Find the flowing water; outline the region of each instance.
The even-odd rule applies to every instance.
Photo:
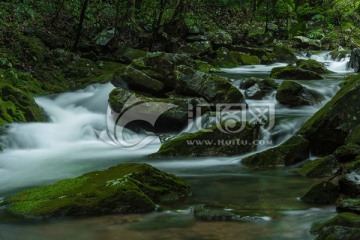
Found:
[[[193,188],[193,196],[185,201],[154,213],[142,215],[115,215],[98,217],[54,219],[43,221],[22,221],[11,219],[6,222],[0,222],[0,240],[31,239],[188,239],[313,239],[308,230],[313,222],[329,218],[336,212],[333,206],[313,206],[302,203],[299,199],[316,180],[298,177],[294,168],[261,170],[250,170],[241,165],[242,156],[227,158],[214,158],[165,160],[147,159],[147,155],[157,151],[161,144],[157,139],[143,149],[133,150],[111,145],[99,139],[99,132],[108,128],[107,103],[109,92],[114,88],[111,84],[91,85],[83,90],[44,97],[39,97],[35,100],[47,113],[50,121],[43,123],[11,124],[6,130],[6,134],[0,138],[6,149],[0,155],[0,199],[25,188],[49,184],[61,179],[74,177],[93,170],[104,169],[123,162],[146,162],[161,169],[184,177]],[[279,144],[287,139],[301,127],[303,123],[327,102],[339,89],[338,85],[342,78],[351,71],[346,69],[347,58],[335,61],[329,60],[328,53],[321,53],[310,57],[322,62],[336,74],[329,74],[324,81],[298,81],[321,93],[326,99],[322,102],[313,106],[289,108],[276,102],[274,92],[262,101],[246,100],[250,104],[271,104],[275,106],[276,122],[274,129],[262,131],[262,139],[272,141],[272,145],[259,145],[257,152]],[[192,215],[192,207],[197,204],[207,202],[238,205],[244,210],[263,217],[264,221],[247,223],[213,222],[196,222]],[[258,65],[224,70],[236,86],[238,80],[250,76],[267,77],[273,67],[287,65],[279,63],[270,66]],[[130,139],[137,136],[129,133]],[[300,54],[301,58],[306,58],[304,54]],[[5,214],[0,212],[0,218]]]

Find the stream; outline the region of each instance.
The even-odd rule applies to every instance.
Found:
[[[12,218],[6,223],[0,222],[0,240],[90,239],[182,239],[186,240],[239,239],[310,239],[314,238],[309,232],[312,223],[330,218],[335,214],[335,206],[309,205],[298,200],[317,180],[301,177],[296,172],[295,167],[254,170],[241,165],[242,156],[223,158],[211,158],[166,160],[147,159],[147,155],[156,152],[160,146],[160,141],[154,141],[144,149],[130,150],[109,144],[99,139],[95,130],[107,129],[108,95],[114,87],[109,83],[92,85],[81,90],[43,97],[37,97],[36,101],[47,113],[49,122],[40,123],[16,123],[9,125],[4,136],[0,137],[5,149],[0,154],[0,199],[26,188],[50,184],[62,179],[75,177],[87,172],[104,169],[125,162],[145,162],[158,168],[182,177],[192,186],[193,194],[189,199],[156,212],[142,215],[111,215],[98,217],[76,218],[61,218],[36,221],[20,221]],[[275,104],[276,122],[274,129],[261,131],[261,138],[272,141],[272,145],[259,145],[256,151],[261,151],[280,144],[301,128],[304,122],[308,119],[336,94],[339,89],[338,85],[344,77],[353,71],[345,69],[348,58],[331,61],[328,52],[321,52],[316,55],[308,56],[300,52],[298,58],[311,58],[323,63],[334,73],[325,76],[326,80],[297,81],[321,93],[326,98],[322,102],[312,106],[289,108],[277,102],[273,93],[263,100],[246,100],[250,103]],[[197,204],[206,202],[238,205],[245,210],[262,216],[263,221],[245,223],[241,222],[205,222],[195,221],[192,214],[192,207]],[[267,77],[273,67],[287,65],[279,63],[270,65],[243,66],[231,69],[223,69],[224,75],[232,79],[234,86],[238,86],[239,80],[250,76]],[[0,217],[4,214],[0,211]]]

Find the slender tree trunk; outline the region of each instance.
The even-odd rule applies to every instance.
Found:
[[[119,14],[120,8],[120,0],[117,0],[116,5],[116,16],[115,21],[114,32],[115,42],[117,46],[118,38],[118,28],[119,18],[120,12]]]
[[[82,29],[87,7],[89,0],[84,0],[81,8],[81,12],[78,26],[75,41],[72,50],[75,51],[80,40]]]

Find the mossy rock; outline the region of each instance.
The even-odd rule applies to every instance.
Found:
[[[339,190],[338,186],[334,185],[332,182],[324,181],[314,186],[301,198],[303,202],[314,204],[330,204],[335,203],[337,199],[339,196]]]
[[[262,64],[267,64],[269,61],[270,54],[267,50],[260,48],[256,48],[246,47],[237,45],[233,45],[229,48],[232,52],[233,51],[239,52],[254,56],[257,56],[259,60],[260,60]]]
[[[288,66],[284,67],[276,67],[271,70],[270,77],[277,79],[299,80],[319,80],[323,79],[323,77],[317,73],[312,71],[302,69],[298,67],[291,66]]]
[[[354,161],[357,156],[360,155],[360,146],[355,144],[346,144],[336,149],[336,150],[334,153],[334,155],[339,162],[349,162]]]
[[[347,137],[346,136],[345,143],[348,144],[355,144],[360,145],[360,125],[357,126],[351,130],[351,131]]]
[[[320,94],[305,87],[300,84],[293,81],[283,81],[283,82],[278,89],[276,95],[276,100],[283,104],[291,106],[295,106],[312,105],[324,99]]]
[[[242,53],[240,52],[231,51],[231,54],[234,59],[241,65],[256,65],[261,63],[260,59],[256,56],[251,55]]]
[[[228,49],[224,47],[222,47],[215,51],[216,57],[212,60],[211,64],[219,68],[232,68],[237,67],[241,64],[237,61],[237,56],[233,56],[235,55]]]
[[[212,52],[212,46],[210,42],[211,41],[198,41],[196,42],[188,43],[182,46],[178,49],[178,53],[183,54],[187,54],[193,57],[199,57],[200,55]]]
[[[258,139],[259,128],[249,123],[233,123],[223,123],[219,126],[214,126],[200,131],[175,138],[163,144],[158,152],[152,155],[152,157],[165,157],[169,158],[190,157],[222,157],[239,155],[250,152],[254,149],[255,145],[250,144]],[[244,129],[238,132],[236,131],[245,125]],[[235,133],[228,132],[227,129],[231,131],[235,131]]]
[[[209,32],[205,33],[205,35],[209,40],[213,46],[217,48],[218,47],[230,46],[231,45],[233,41],[231,35],[228,33],[224,31],[219,31],[215,32]]]
[[[196,60],[197,70],[201,72],[208,73],[220,73],[223,72],[219,69],[221,68],[216,68],[212,65],[206,62],[200,60]]]
[[[320,63],[315,60],[311,59],[307,60],[301,60],[297,62],[297,66],[302,69],[307,70],[318,73],[319,74],[328,74],[332,72],[328,70],[324,67],[324,65]]]
[[[309,156],[309,142],[301,136],[294,136],[277,147],[276,147],[260,152],[248,157],[244,158],[241,162],[243,164],[250,167],[267,167],[286,166],[295,164],[308,158]]]
[[[333,176],[339,171],[340,167],[340,166],[336,159],[333,155],[330,155],[325,157],[310,161],[305,162],[303,166],[299,169],[299,173],[304,176],[314,178],[332,177]]]
[[[239,207],[231,205],[213,204],[199,204],[201,205],[196,205],[194,208],[194,216],[197,220],[204,221],[232,221],[247,222],[264,221],[263,219],[257,216],[252,216],[241,210]]]
[[[77,216],[111,214],[118,213],[143,213],[152,211],[156,208],[156,204],[173,202],[190,195],[190,187],[181,179],[169,174],[162,172],[151,166],[146,164],[137,164],[129,163],[127,164],[121,164],[104,171],[99,171],[88,173],[76,178],[64,180],[56,183],[52,185],[30,189],[19,193],[5,199],[7,210],[16,215],[27,217],[45,217],[68,216]]]
[[[163,83],[160,81],[150,77],[143,72],[130,66],[128,66],[117,69],[114,73],[112,82],[114,86],[118,87],[122,86],[130,89],[131,90],[150,93],[161,94],[165,87]]]
[[[314,234],[318,235],[317,240],[334,240],[343,239],[348,240],[359,239],[360,235],[360,215],[355,214],[351,213],[340,213],[334,217],[322,223],[314,223],[310,231]]]
[[[269,55],[269,61],[272,63],[287,63],[292,64],[296,63],[297,59],[296,55],[293,52],[290,48],[283,46],[276,46],[273,48],[273,52]]]
[[[119,47],[115,54],[114,62],[115,61],[120,61],[121,63],[130,64],[133,60],[144,57],[147,55],[147,52],[139,49],[136,49],[128,47]]]
[[[345,139],[353,129],[360,124],[360,84],[359,75],[354,75],[347,78],[342,87],[332,99],[306,122],[299,132],[301,134],[310,141],[311,152],[316,155],[326,155],[331,154],[339,147],[345,144]]]
[[[221,103],[229,103],[233,104],[238,103],[245,103],[244,98],[242,94],[238,89],[233,86],[227,78],[217,75],[204,73],[182,65],[175,68],[176,80],[175,92],[179,95],[200,97],[204,98],[207,102],[216,104]]]
[[[125,114],[118,120],[117,124],[131,129],[137,131],[145,130],[159,133],[179,131],[186,127],[188,123],[188,109],[190,104],[195,106],[208,104],[203,98],[171,95],[166,98],[161,98],[145,96],[130,90],[119,87],[113,90],[112,91],[109,96],[109,103],[112,110],[119,114]]]
[[[355,198],[360,196],[360,175],[358,172],[354,171],[353,171],[342,176],[339,180],[339,185],[341,193],[342,193],[350,197]]]
[[[360,214],[360,199],[358,198],[346,198],[337,203],[337,211],[340,212],[352,212],[358,214]]]

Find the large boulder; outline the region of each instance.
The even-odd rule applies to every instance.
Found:
[[[207,38],[215,48],[222,47],[230,46],[231,45],[233,41],[231,35],[228,33],[224,31],[219,31],[217,32],[209,32],[205,33],[205,35]]]
[[[293,81],[283,81],[283,82],[278,89],[276,95],[276,100],[283,104],[291,106],[313,105],[313,104],[323,100],[323,97],[318,93],[307,88],[307,87],[303,86],[300,84]]]
[[[221,68],[233,68],[239,66],[240,64],[237,59],[228,48],[222,47],[215,51],[216,56],[212,61],[211,63],[216,67]]]
[[[346,174],[339,179],[339,185],[341,193],[342,193],[350,197],[355,198],[360,196],[360,174],[357,172],[356,171]]]
[[[224,123],[200,131],[195,133],[187,134],[164,143],[158,152],[152,155],[154,157],[164,157],[168,158],[187,157],[216,157],[233,156],[251,152],[256,146],[251,143],[258,139],[259,131],[259,127],[248,123]],[[244,129],[240,130],[244,125]]]
[[[360,216],[356,214],[350,213],[341,213],[330,219],[322,223],[317,223],[313,225],[311,229],[311,233],[318,235],[317,240],[336,240],[340,239],[345,240],[349,240],[358,239],[360,236]]]
[[[127,64],[130,64],[133,60],[144,57],[147,55],[147,52],[139,49],[129,48],[131,47],[124,47],[122,46],[118,48],[115,54],[114,60],[117,61]]]
[[[344,198],[346,199],[341,199],[338,203],[337,201],[337,206],[336,208],[338,212],[351,212],[355,213],[360,214],[360,199],[358,198]]]
[[[293,64],[297,62],[298,59],[291,49],[283,46],[275,46],[273,49],[273,50],[269,56],[269,62],[273,63],[277,63],[277,62]]]
[[[160,81],[148,76],[143,72],[130,66],[128,66],[117,69],[114,73],[112,82],[114,86],[119,87],[124,87],[136,91],[159,94],[163,91],[165,87],[163,83]]]
[[[293,38],[294,41],[293,46],[294,48],[298,48],[306,50],[321,50],[321,42],[320,40],[316,40],[312,39],[302,36],[296,36],[294,37]]]
[[[241,92],[231,84],[227,78],[212,74],[209,74],[198,71],[196,71],[189,67],[185,66],[178,66],[175,71],[176,75],[176,81],[175,92],[182,95],[189,96],[195,96],[204,98],[207,102],[216,104],[219,103],[245,103],[244,98]]]
[[[208,103],[203,98],[176,96],[172,95],[167,98],[163,98],[147,97],[123,88],[116,88],[109,94],[109,103],[112,110],[117,113],[125,114],[117,123],[118,125],[135,130],[143,129],[155,132],[169,132],[182,130],[188,124],[188,113],[189,105],[203,105]],[[154,126],[149,126],[150,124]]]
[[[349,162],[354,161],[357,156],[360,155],[360,146],[355,144],[346,144],[336,149],[336,150],[334,153],[334,155],[339,162]]]
[[[184,45],[183,45],[178,49],[178,53],[185,54],[187,54],[193,57],[197,57],[203,54],[204,54],[208,53],[212,51],[212,46],[210,42],[208,41],[198,41],[196,42],[188,43]]]
[[[309,157],[309,142],[301,136],[294,136],[280,145],[276,147],[255,154],[245,158],[240,162],[246,166],[253,167],[266,167],[285,166],[292,165],[304,160]]]
[[[356,48],[352,50],[350,58],[349,67],[354,69],[355,72],[360,72],[360,48]]]
[[[335,203],[335,202],[339,196],[339,191],[337,186],[330,182],[324,181],[314,186],[301,198],[303,202],[314,204],[328,204]]]
[[[7,210],[14,214],[26,217],[44,217],[67,216],[75,216],[96,215],[122,213],[143,213],[155,210],[157,204],[173,202],[182,198],[189,196],[191,193],[190,187],[181,179],[173,175],[168,174],[146,164],[127,163],[116,166],[104,171],[97,171],[88,173],[76,178],[63,180],[52,185],[29,189],[14,195],[5,199]]]
[[[307,70],[318,73],[319,74],[324,74],[331,73],[331,71],[327,70],[323,64],[312,59],[308,59],[310,60],[300,60],[297,62],[297,66],[302,69]]]
[[[261,63],[260,59],[256,56],[251,55],[242,53],[240,52],[232,51],[231,54],[236,60],[239,64],[240,65],[256,65]]]
[[[307,121],[299,132],[301,134],[310,141],[310,147],[313,154],[318,155],[327,155],[332,153],[340,146],[344,145],[345,139],[353,129],[360,124],[360,86],[359,75],[349,77],[343,84],[342,87],[334,97],[320,110],[311,118]]]
[[[304,165],[299,169],[299,173],[304,176],[315,178],[331,177],[335,175],[340,169],[340,166],[336,159],[333,155],[330,155],[325,157],[309,161],[304,163]]]
[[[233,45],[229,48],[231,51],[235,51],[244,53],[249,55],[256,56],[260,59],[261,63],[266,64],[269,62],[270,54],[267,50],[260,48],[256,48],[246,47],[238,45]],[[294,60],[294,59],[292,55],[291,59]]]
[[[245,79],[240,82],[240,87],[241,89],[245,89],[245,95],[247,99],[255,99],[259,100],[263,98],[267,95],[272,92],[278,88],[278,84],[274,80],[270,79],[261,79],[253,77],[250,78],[246,79]]]
[[[276,67],[271,70],[270,77],[277,79],[299,80],[319,80],[324,78],[319,74],[315,72],[307,70],[302,69],[302,68],[291,66],[287,66],[285,67]]]

